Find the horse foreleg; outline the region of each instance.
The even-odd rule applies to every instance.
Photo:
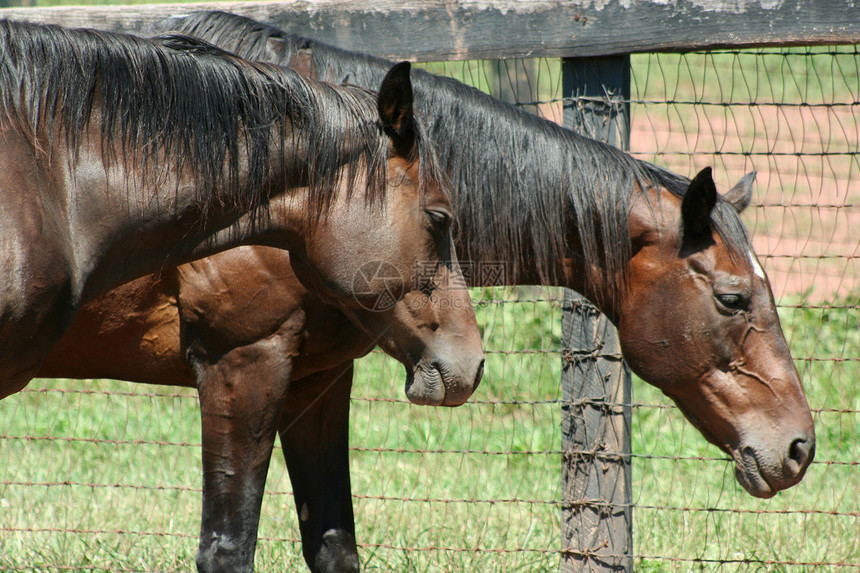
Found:
[[[203,467],[203,507],[197,567],[201,573],[243,573],[252,571],[263,491],[280,412],[286,397],[292,361],[288,351],[275,336],[231,351],[221,356],[214,362],[192,357],[192,363],[197,377],[202,418]]]
[[[291,390],[281,418],[279,432],[298,510],[304,558],[313,573],[339,573],[358,572],[359,566],[350,485],[348,450],[349,399],[352,382],[353,369],[352,362],[334,369],[317,373],[296,382]]]

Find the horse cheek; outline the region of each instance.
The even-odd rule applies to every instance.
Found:
[[[633,371],[645,381],[662,389],[672,386],[678,378],[676,371],[678,364],[674,342],[668,334],[673,331],[676,318],[667,308],[666,300],[671,300],[671,295],[663,292],[658,288],[649,288],[633,295],[634,304],[627,304],[619,322],[619,336],[624,357]]]

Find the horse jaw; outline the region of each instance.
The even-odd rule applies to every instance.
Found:
[[[691,413],[689,406],[678,396],[668,394],[679,408],[685,417],[702,435],[707,441],[713,444],[729,455],[735,463],[734,473],[737,482],[752,496],[765,499],[771,498],[781,491],[790,488],[801,481],[815,454],[814,437],[814,426],[806,432],[795,428],[791,433],[792,439],[786,453],[781,451],[782,444],[772,444],[756,435],[763,428],[771,427],[773,423],[765,419],[749,419],[745,422],[735,418],[731,425],[746,429],[741,431],[732,438],[726,437],[724,432],[717,432],[725,435],[719,440],[700,418]],[[725,406],[721,409],[727,412],[731,412],[731,407]],[[793,459],[802,456],[801,460]]]

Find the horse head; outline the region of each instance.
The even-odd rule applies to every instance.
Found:
[[[768,498],[800,481],[813,458],[815,449],[815,431],[807,401],[780,325],[769,281],[750,245],[737,213],[750,202],[752,173],[725,195],[719,197],[708,167],[694,178],[682,198],[653,190],[633,206],[630,227],[633,246],[628,289],[618,316],[619,334],[625,358],[636,373],[674,400],[687,418],[709,440],[734,458],[737,481],[753,496]]]
[[[464,403],[479,384],[484,367],[480,335],[466,285],[456,259],[451,236],[452,207],[444,185],[445,180],[413,110],[413,97],[408,62],[394,66],[380,85],[377,102],[380,130],[388,139],[385,193],[382,200],[355,197],[335,203],[306,241],[305,248],[292,261],[298,276],[324,299],[340,308],[381,347],[407,367],[406,395],[415,404],[455,406]]]

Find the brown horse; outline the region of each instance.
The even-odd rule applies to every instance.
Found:
[[[782,334],[768,282],[753,253],[737,211],[749,203],[752,180],[749,176],[723,197],[718,196],[709,169],[689,181],[511,107],[452,80],[414,71],[418,108],[433,114],[432,134],[454,183],[454,199],[458,208],[457,239],[460,257],[473,263],[505,261],[507,284],[558,284],[585,292],[619,327],[625,357],[637,373],[672,397],[705,437],[735,458],[738,481],[753,495],[766,498],[800,481],[813,457],[815,439],[812,420],[797,373]],[[271,423],[258,435],[280,433],[298,507],[305,557],[312,571],[350,571],[358,569],[349,486],[347,438],[351,360],[371,347],[358,328],[335,310],[321,305],[291,277],[286,254],[256,248],[226,253],[178,269],[176,276],[144,278],[92,303],[40,374],[53,376],[100,377],[204,387],[211,384],[241,386],[249,396],[247,404],[210,403],[201,391],[204,436],[216,417],[239,419],[230,409],[253,410]],[[215,13],[179,19],[182,28],[247,55],[296,66],[330,79],[373,85],[390,64],[382,60],[342,51],[238,17]],[[246,459],[266,459],[272,447],[238,428],[231,459],[219,460],[233,472],[234,483],[220,493],[234,512],[256,518],[266,470],[247,471]],[[303,347],[295,357],[292,383],[269,365],[284,359],[272,350],[271,333],[298,312],[308,320],[306,332],[277,332],[278,337],[300,336]],[[256,385],[289,387],[289,399],[282,404],[253,399]],[[209,343],[233,358],[217,365],[198,360]],[[205,284],[240,284],[212,298]],[[244,554],[253,554],[252,530],[248,524]],[[204,510],[201,546],[212,530]],[[158,352],[147,341],[155,339],[168,341]],[[200,570],[217,570],[211,561],[201,559]],[[269,292],[256,309],[253,293]],[[255,364],[241,359],[244,352],[255,352]],[[253,501],[236,493],[255,491]],[[466,126],[468,139],[454,128]]]
[[[0,226],[3,230],[0,264],[0,398],[21,390],[37,372],[84,302],[130,279],[235,245],[254,242],[290,248],[306,282],[362,326],[366,333],[408,367],[407,394],[417,403],[455,405],[467,400],[481,377],[483,355],[476,323],[466,288],[436,288],[441,284],[463,284],[450,236],[451,205],[422,125],[413,117],[409,64],[395,66],[383,81],[378,95],[360,88],[328,86],[271,66],[250,64],[198,40],[176,36],[157,41],[91,31],[0,21]],[[297,313],[266,334],[259,351],[226,356],[228,348],[202,341],[196,360],[216,368],[232,360],[250,365],[267,350],[279,356],[274,362],[255,362],[287,378],[305,326],[303,313]],[[253,401],[282,404],[286,386],[279,383],[252,389],[200,384],[201,399],[243,402],[249,433],[273,423],[252,412]],[[216,554],[230,547],[238,521],[223,522],[223,537],[210,539],[206,550]],[[209,469],[207,489],[218,490],[229,475]],[[208,456],[231,450],[231,444],[206,441]],[[218,292],[218,281],[200,286]]]
[[[383,82],[379,96],[355,87],[331,87],[274,67],[250,64],[196,39],[174,37],[159,43],[121,35],[0,21],[0,192],[3,247],[0,310],[0,398],[25,387],[83,302],[121,283],[166,266],[248,242],[290,247],[306,278],[320,293],[366,326],[380,344],[411,368],[408,395],[420,403],[461,404],[475,387],[482,361],[478,332],[465,289],[434,290],[434,284],[459,278],[450,243],[450,204],[431,150],[412,114],[413,99],[408,63],[394,67]],[[433,270],[428,278],[414,273],[419,265]],[[455,313],[439,313],[440,296]],[[387,296],[385,308],[372,307]],[[379,281],[380,267],[389,274]]]

